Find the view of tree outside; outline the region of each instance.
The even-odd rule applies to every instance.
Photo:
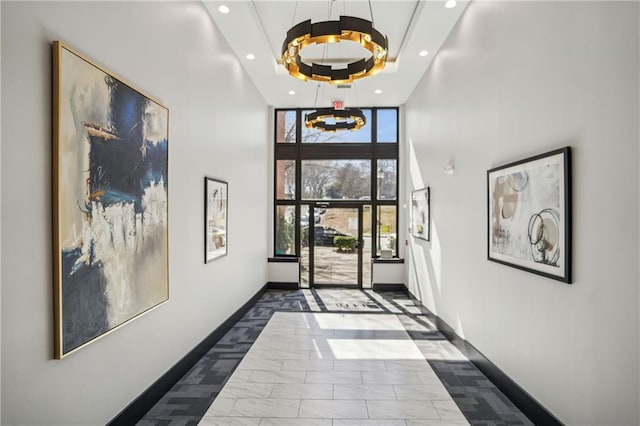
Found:
[[[308,280],[308,247],[295,247],[296,231],[301,235],[313,226],[327,226],[339,230],[349,224],[340,222],[341,215],[327,216],[322,209],[316,207],[314,217],[310,218],[308,202],[317,201],[343,201],[363,203],[363,233],[366,255],[363,264],[368,265],[367,257],[384,255],[390,248],[395,257],[397,248],[397,177],[398,171],[397,148],[389,145],[398,143],[398,108],[368,108],[363,110],[368,123],[357,131],[324,132],[316,129],[307,129],[303,122],[298,124],[296,119],[313,110],[276,110],[275,149],[275,210],[276,214],[274,236],[275,255],[301,256],[301,282]],[[340,158],[341,144],[352,144],[345,148],[345,155],[348,159]],[[296,205],[300,206],[300,217],[295,217]],[[378,143],[385,145],[384,149],[375,148]],[[370,272],[363,269],[364,280]],[[375,181],[376,187],[372,194],[372,185]],[[301,136],[301,140],[296,140],[298,131]]]
[[[275,254],[283,255],[295,253],[294,240],[295,242],[295,206],[278,206],[277,210],[276,229]]]
[[[306,200],[316,199],[349,200],[370,199],[371,185],[371,172],[370,161],[366,160],[302,160],[302,198]]]
[[[377,160],[377,198],[381,200],[392,200],[396,199],[397,177],[397,160],[392,159]]]
[[[296,133],[296,114],[295,110],[282,110],[276,112],[276,143],[295,143]]]
[[[295,178],[296,160],[277,160],[276,165],[276,198],[280,200],[290,200],[295,199]]]

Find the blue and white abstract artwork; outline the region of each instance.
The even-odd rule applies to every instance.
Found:
[[[137,91],[59,42],[54,42],[54,169],[55,331],[55,357],[60,358],[120,326],[168,299],[168,227],[167,223],[168,109]]]

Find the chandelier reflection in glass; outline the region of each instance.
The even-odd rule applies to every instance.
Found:
[[[362,110],[355,108],[342,109],[330,108],[319,108],[314,111],[305,114],[305,126],[310,129],[317,129],[323,131],[332,132],[344,130],[349,130],[354,131],[359,129],[366,124],[366,119]],[[332,124],[330,121],[334,121]]]

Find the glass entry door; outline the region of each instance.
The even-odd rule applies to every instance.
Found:
[[[362,206],[344,204],[340,205],[316,203],[310,206],[309,226],[302,236],[303,245],[308,244],[309,250],[309,279],[311,286],[319,287],[324,286],[335,286],[362,287]]]

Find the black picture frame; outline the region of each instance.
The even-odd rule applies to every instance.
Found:
[[[571,151],[570,147],[565,147],[487,170],[487,251],[488,260],[543,276],[569,284],[572,283],[572,236]]]
[[[413,237],[422,239],[430,242],[430,187],[426,187],[412,191],[411,198],[411,234]]]
[[[205,254],[204,258],[205,264],[228,254],[228,183],[224,181],[208,177],[204,177],[204,250]]]

